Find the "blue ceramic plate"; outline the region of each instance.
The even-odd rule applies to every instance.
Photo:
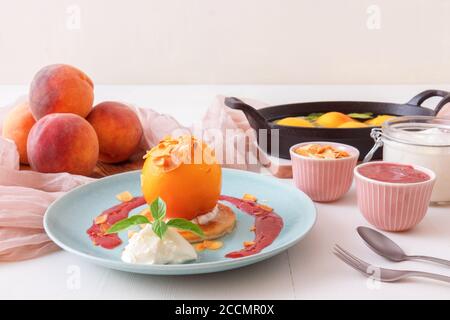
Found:
[[[254,218],[230,205],[237,215],[237,226],[232,233],[222,238],[224,246],[218,251],[206,250],[200,253],[197,261],[191,263],[172,265],[143,265],[129,264],[121,261],[120,256],[123,249],[127,242],[127,231],[120,234],[124,243],[119,247],[109,250],[94,246],[86,233],[94,218],[104,210],[118,203],[114,196],[126,190],[136,196],[141,194],[140,187],[140,171],[129,172],[108,177],[78,188],[63,196],[49,207],[44,218],[45,229],[50,238],[63,249],[81,256],[97,264],[114,269],[138,273],[165,275],[178,275],[207,273],[227,270],[249,265],[273,256],[292,246],[304,237],[312,228],[316,219],[316,213],[314,205],[310,198],[297,189],[274,178],[258,174],[229,169],[223,169],[222,194],[238,197],[242,197],[244,193],[251,193],[261,200],[265,200],[284,220],[284,227],[276,240],[258,254],[237,259],[225,258],[225,254],[242,248],[244,241],[253,240],[254,235],[250,228],[254,222]],[[143,208],[136,208],[131,214],[138,212]]]

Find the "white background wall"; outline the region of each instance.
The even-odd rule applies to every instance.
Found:
[[[33,75],[40,67],[50,63],[63,62],[75,65],[86,71],[96,83],[122,84],[127,83],[265,83],[296,84],[327,83],[450,83],[450,0],[219,0],[0,0],[0,84],[28,83]]]

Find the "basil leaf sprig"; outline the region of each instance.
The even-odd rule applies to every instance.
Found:
[[[316,121],[319,117],[323,115],[325,113],[312,113],[308,114],[305,118],[306,120],[311,121]]]
[[[365,120],[372,119],[373,117],[373,113],[371,112],[368,112],[364,113],[349,113],[348,116],[354,119],[358,119]]]
[[[135,215],[117,222],[107,230],[106,234],[116,233],[127,229],[133,226],[145,224],[151,224],[153,231],[161,240],[170,226],[178,229],[192,232],[200,236],[204,236],[202,229],[197,225],[186,219],[178,218],[171,219],[166,222],[164,219],[166,215],[166,203],[158,196],[149,206],[153,218],[153,222],[150,222],[147,217],[140,215]]]

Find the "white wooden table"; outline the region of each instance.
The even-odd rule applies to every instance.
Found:
[[[450,275],[450,268],[445,269],[431,264],[410,262],[395,264],[378,257],[367,248],[357,234],[355,228],[360,225],[368,225],[356,207],[355,192],[353,188],[343,199],[330,204],[317,204],[318,220],[312,232],[301,242],[287,251],[266,261],[237,270],[206,275],[161,277],[132,274],[111,270],[91,264],[76,256],[62,251],[35,260],[0,264],[0,299],[17,298],[96,299],[100,298],[157,299],[372,299],[418,298],[431,299],[450,299],[450,285],[420,279],[391,284],[370,282],[335,258],[332,252],[333,244],[338,243],[360,257],[376,265],[400,268],[418,268]],[[153,108],[159,111],[172,114],[184,124],[188,125],[200,119],[216,94],[250,97],[274,104],[298,101],[329,100],[371,100],[405,102],[419,91],[431,88],[450,90],[450,85],[444,86],[423,85],[419,86],[96,86],[96,100],[120,100]],[[434,255],[450,260],[450,207],[431,207],[423,222],[410,232],[390,234],[408,253]],[[18,96],[27,93],[27,86],[0,86],[0,106],[9,103]],[[290,179],[284,182],[291,185]]]

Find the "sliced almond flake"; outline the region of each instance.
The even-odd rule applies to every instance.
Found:
[[[175,161],[173,155],[170,157],[168,157],[164,159],[164,165],[162,166],[164,171],[167,172],[175,169],[179,167],[180,164]]]
[[[199,242],[201,243],[196,243],[194,246],[195,250],[200,252],[205,250],[206,248],[203,242]]]
[[[246,193],[245,195],[244,193],[243,200],[246,200],[256,202],[257,200],[257,199],[254,195],[248,194]]]
[[[108,216],[105,214],[103,214],[99,216],[95,218],[95,219],[94,223],[98,225],[99,224],[105,223],[107,220]]]
[[[310,156],[310,154],[307,150],[299,149],[295,151],[297,154],[304,156]]]
[[[244,247],[249,247],[255,245],[255,241],[244,241],[243,243]]]
[[[339,158],[348,157],[350,156],[349,153],[348,153],[345,151],[341,151],[337,153],[337,157]]]
[[[144,156],[143,155],[143,159],[146,159],[151,156],[151,150],[148,150]]]
[[[223,242],[215,240],[205,240],[203,243],[206,248],[210,250],[217,250],[223,247]]]
[[[154,157],[153,159],[153,163],[157,166],[164,166],[165,161],[165,157],[163,156],[157,156],[159,157]]]
[[[172,153],[172,159],[175,163],[179,164],[184,163],[191,163],[191,149],[190,145],[186,144],[180,144],[176,146],[175,146]]]
[[[318,159],[336,159],[346,157],[350,155],[346,152],[333,147],[334,146],[327,145],[309,144],[296,149],[295,152],[300,155]]]
[[[315,153],[321,154],[328,150],[329,149],[325,146],[318,148],[317,152]]]
[[[327,150],[327,151],[323,153],[323,157],[327,159],[333,159],[337,158],[333,151],[329,150]]]
[[[125,191],[121,193],[116,195],[116,197],[119,201],[123,202],[127,202],[132,200],[133,198],[132,194],[130,192],[126,191]]]
[[[202,157],[199,160],[205,163],[217,163],[217,161],[210,147],[204,149],[201,141],[190,135],[184,135],[174,139],[169,136],[161,140],[159,144],[151,149],[145,157],[152,159],[152,163],[160,170],[167,172],[177,168],[184,163],[188,164],[197,159],[192,159],[193,155],[193,150],[197,149]]]

